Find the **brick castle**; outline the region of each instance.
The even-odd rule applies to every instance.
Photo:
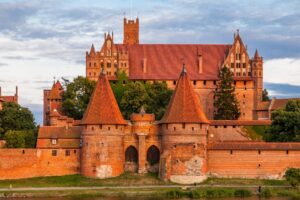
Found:
[[[282,178],[287,168],[291,167],[300,168],[300,143],[271,143],[252,141],[245,132],[245,127],[259,125],[270,125],[269,113],[277,102],[262,102],[263,60],[256,50],[254,58],[249,58],[246,48],[238,32],[234,36],[233,44],[211,45],[196,44],[190,45],[168,44],[139,44],[139,20],[130,20],[124,19],[124,37],[123,44],[114,44],[113,34],[106,34],[103,46],[98,53],[92,44],[91,51],[86,53],[86,74],[89,79],[97,81],[96,86],[82,120],[75,120],[66,116],[61,111],[61,94],[63,90],[59,81],[54,83],[51,90],[44,91],[44,126],[40,127],[36,149],[0,149],[0,179],[20,178],[40,176],[75,174],[79,173],[86,177],[105,178],[117,176],[126,171],[144,173],[148,171],[157,172],[161,180],[183,183],[190,183],[201,182],[209,176],[220,177],[251,178],[266,178],[275,179]],[[114,81],[117,71],[125,71],[131,80],[156,81],[165,81],[174,91],[166,112],[161,121],[156,121],[154,115],[147,113],[142,107],[140,113],[133,113],[128,121],[122,116],[108,81]],[[240,120],[212,120],[213,108],[213,95],[218,79],[218,71],[221,66],[227,66],[234,74],[236,92],[240,105],[242,114]],[[186,65],[182,66],[182,57]],[[279,103],[278,107],[285,105]]]

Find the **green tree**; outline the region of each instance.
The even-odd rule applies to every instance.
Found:
[[[273,111],[271,115],[272,123],[264,137],[264,140],[271,142],[299,142],[300,140],[300,100],[290,100],[286,105],[285,109]]]
[[[146,108],[149,101],[149,96],[142,82],[136,81],[138,82],[131,82],[128,84],[128,88],[124,93],[124,94],[121,99],[121,111],[123,115],[126,119],[129,119],[130,115],[135,112],[138,112],[139,110],[142,106],[146,106]]]
[[[14,131],[10,130],[5,133],[4,138],[6,142],[6,148],[25,148],[25,133],[22,131]]]
[[[222,67],[219,73],[219,82],[217,83],[217,87],[214,94],[215,98],[214,99],[214,104],[215,110],[214,115],[214,119],[219,120],[234,120],[238,119],[240,115],[239,106],[238,102],[234,93],[235,89],[233,85],[234,80],[233,79],[232,73],[230,71],[227,67]]]
[[[268,95],[268,93],[267,89],[264,89],[262,92],[262,101],[269,101],[270,99]]]
[[[4,133],[10,130],[35,130],[36,126],[34,121],[34,117],[32,113],[28,108],[22,107],[20,105],[13,103],[3,103],[3,108],[0,112],[0,129],[1,131],[0,136],[3,137]]]
[[[121,107],[121,103],[122,97],[123,97],[126,90],[128,90],[128,86],[130,81],[129,81],[127,76],[125,72],[119,72],[117,75],[117,81],[112,81],[110,84],[113,91],[115,97],[118,103],[119,107]]]
[[[65,90],[62,95],[62,109],[65,115],[66,115],[75,119],[81,119],[88,104],[93,91],[95,87],[95,81],[88,80],[87,78],[80,76],[76,78],[71,82],[64,80],[64,84]]]
[[[147,92],[149,96],[149,100],[146,106],[146,111],[149,113],[154,113],[156,118],[156,119],[160,120],[163,116],[165,112],[173,92],[172,90],[168,89],[166,82],[161,82],[163,83],[157,82],[152,83],[154,84],[146,84],[145,87]]]

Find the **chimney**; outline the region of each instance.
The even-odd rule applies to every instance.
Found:
[[[144,57],[142,61],[143,73],[146,73],[147,71],[147,59],[145,58]]]
[[[203,56],[200,54],[198,54],[198,72],[199,74],[203,73]]]

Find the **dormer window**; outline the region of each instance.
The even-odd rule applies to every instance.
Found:
[[[54,145],[58,144],[57,143],[57,138],[52,138],[51,140],[51,144]]]

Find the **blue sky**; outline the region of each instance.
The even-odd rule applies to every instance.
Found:
[[[41,122],[43,89],[51,87],[54,77],[60,78],[64,77],[70,79],[78,75],[84,75],[85,69],[85,52],[94,43],[96,48],[100,49],[103,39],[104,32],[114,31],[115,42],[122,42],[122,26],[124,14],[128,17],[140,17],[140,43],[232,43],[234,30],[238,29],[249,50],[250,55],[254,54],[256,47],[264,58],[264,77],[265,85],[270,91],[271,95],[282,98],[287,97],[300,97],[300,1],[296,0],[283,1],[275,0],[225,0],[221,1],[213,0],[130,0],[91,1],[83,0],[50,0],[44,1],[30,0],[0,0],[0,85],[4,94],[13,94],[15,85],[19,85],[20,103],[31,108],[39,124]]]

